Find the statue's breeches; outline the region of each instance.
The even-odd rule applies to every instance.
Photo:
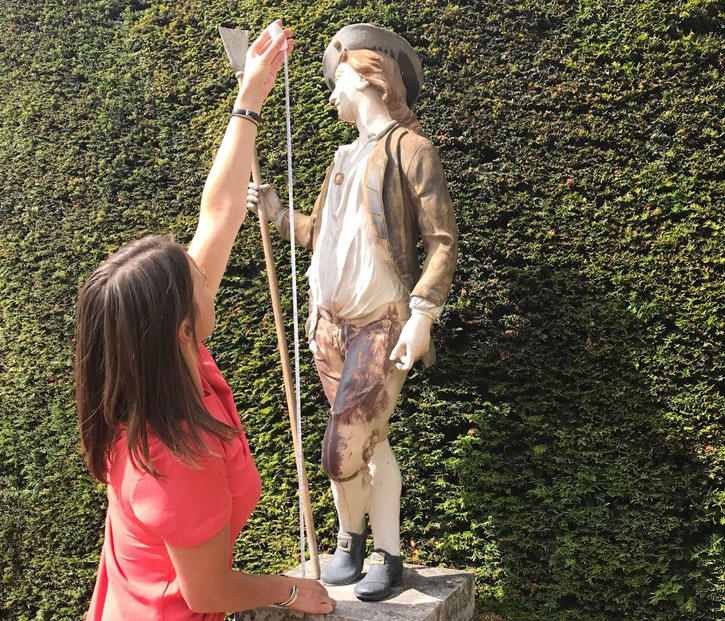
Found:
[[[322,465],[327,475],[333,480],[344,481],[354,478],[360,471],[366,468],[377,443],[387,439],[388,422],[408,372],[398,370],[389,357],[397,342],[408,315],[407,306],[392,304],[380,309],[369,323],[351,322],[337,319],[322,310],[315,331],[315,363],[331,408],[323,444]]]

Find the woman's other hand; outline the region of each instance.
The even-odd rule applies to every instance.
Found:
[[[258,206],[262,209],[269,221],[275,221],[282,209],[281,201],[273,188],[267,184],[258,185],[252,182],[248,183],[247,202],[247,209],[258,216]]]
[[[301,612],[313,614],[327,614],[332,612],[337,602],[329,597],[327,590],[322,584],[315,580],[311,579],[296,579],[295,582],[298,588],[298,598],[288,607]]]
[[[248,50],[243,74],[238,76],[240,83],[240,92],[244,94],[244,98],[255,112],[259,112],[264,101],[273,87],[277,73],[283,61],[283,52],[286,45],[288,56],[294,47],[291,28],[284,28],[282,33],[271,40],[269,29],[265,29]],[[283,21],[280,19],[276,22],[281,26]]]

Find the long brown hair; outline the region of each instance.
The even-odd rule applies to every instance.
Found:
[[[339,63],[346,63],[359,75],[366,80],[379,91],[391,117],[405,127],[419,134],[423,134],[422,127],[406,103],[406,91],[398,63],[386,54],[366,49],[354,50],[345,49],[341,53]]]
[[[153,434],[179,458],[195,466],[199,457],[208,454],[201,432],[206,431],[228,442],[239,430],[217,420],[204,409],[178,341],[178,328],[186,318],[194,326],[198,310],[194,301],[191,271],[185,249],[169,237],[147,236],[120,249],[94,271],[80,290],[77,308],[76,393],[82,450],[91,474],[101,482],[105,482],[114,444],[119,438],[124,425],[129,455],[135,466],[157,476],[149,451],[149,432]]]

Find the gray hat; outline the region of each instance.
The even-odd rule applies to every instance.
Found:
[[[323,56],[323,73],[327,84],[330,90],[334,90],[335,82],[335,74],[343,49],[352,50],[366,49],[386,54],[398,63],[407,93],[407,106],[412,106],[420,92],[423,77],[420,60],[408,42],[402,37],[391,31],[368,24],[360,23],[346,26],[337,33],[328,46]]]

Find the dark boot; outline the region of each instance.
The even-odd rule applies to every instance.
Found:
[[[376,549],[371,557],[367,574],[354,588],[354,593],[357,598],[364,601],[378,601],[389,597],[392,592],[392,587],[402,584],[403,565],[401,556],[393,556],[381,549]]]
[[[325,584],[333,586],[347,585],[356,581],[361,575],[366,552],[366,544],[367,528],[362,534],[339,532],[337,549],[330,560],[321,570],[321,581]]]

